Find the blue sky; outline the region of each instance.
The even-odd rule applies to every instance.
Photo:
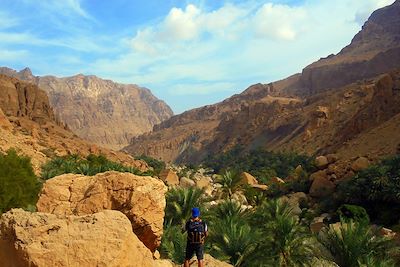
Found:
[[[191,108],[214,103],[242,91],[252,84],[260,82],[271,82],[301,71],[303,67],[320,58],[339,51],[349,43],[373,10],[391,4],[395,0],[249,0],[242,1],[204,0],[192,1],[170,0],[148,1],[116,0],[111,1],[95,0],[2,0],[0,7],[0,65],[19,70],[27,66],[37,75],[71,76],[79,73],[90,74],[123,83],[133,83],[150,88],[156,96],[166,101],[177,114]]]

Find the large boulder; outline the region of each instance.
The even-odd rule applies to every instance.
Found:
[[[131,222],[133,231],[139,238],[150,250],[154,251],[160,244],[163,227],[164,210],[166,205],[165,194],[167,189],[163,182],[157,179],[150,177],[137,176],[130,173],[121,173],[112,171],[91,176],[87,176],[72,174],[66,174],[47,180],[42,189],[37,205],[38,211],[62,215],[77,215],[92,214],[104,210],[118,210],[125,214]]]
[[[313,182],[310,189],[310,196],[318,198],[325,197],[330,195],[334,192],[335,188],[335,184],[327,179],[323,177],[316,177],[313,181]]]
[[[250,174],[246,172],[242,172],[244,173],[241,173],[241,181],[240,183],[244,185],[253,185],[258,184],[258,182],[256,178]]]
[[[186,177],[182,177],[180,180],[180,184],[179,182],[180,187],[187,188],[193,187],[197,184],[194,181]]]
[[[32,266],[39,267],[56,266],[60,267],[81,266],[89,267],[93,266],[126,267],[140,266],[147,267],[153,267],[154,262],[151,253],[131,230],[131,223],[121,212],[108,210],[94,214],[81,216],[68,216],[43,213],[30,213],[17,208],[2,215],[0,221],[0,258],[2,267],[25,267]]]
[[[327,157],[323,156],[318,156],[315,160],[315,164],[319,169],[323,169],[327,167],[329,163]]]
[[[166,170],[161,171],[159,175],[160,179],[165,182],[168,186],[175,186],[179,185],[179,178],[177,174],[173,170],[169,169],[164,169]]]
[[[353,162],[351,166],[352,170],[357,172],[367,168],[369,167],[370,163],[368,159],[364,157],[359,157],[358,159]]]

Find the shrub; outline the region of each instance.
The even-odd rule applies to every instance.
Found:
[[[51,160],[42,166],[42,171],[41,178],[46,180],[59,175],[67,173],[71,173],[87,175],[91,176],[100,173],[112,170],[122,172],[129,172],[138,175],[151,175],[151,172],[142,172],[137,169],[133,167],[129,167],[109,160],[103,155],[97,155],[90,154],[86,158],[82,158],[77,155],[72,155],[61,157],[57,157]]]
[[[30,158],[25,156],[19,156],[15,150],[10,150],[5,154],[0,153],[0,213],[5,212],[12,208],[32,208],[36,203],[41,186],[41,185],[34,173],[31,163]]]
[[[365,209],[362,207],[354,205],[344,204],[339,208],[337,212],[339,216],[340,219],[345,222],[354,221],[355,221],[367,224],[369,223],[369,217]]]
[[[161,242],[160,248],[160,252],[163,257],[170,259],[174,262],[181,265],[184,261],[185,257],[186,239],[186,235],[182,231],[181,227],[168,224],[164,226],[164,231]]]
[[[146,162],[149,166],[153,168],[154,174],[154,175],[159,176],[160,172],[164,169],[165,169],[166,165],[165,162],[158,160],[149,156],[143,155],[140,156],[135,159],[137,159],[142,160]]]

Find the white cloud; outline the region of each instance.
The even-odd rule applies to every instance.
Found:
[[[365,0],[365,2],[363,6],[359,8],[355,15],[355,21],[361,25],[365,22],[374,10],[387,6],[393,3],[395,1],[393,0]]]
[[[29,57],[29,52],[25,50],[14,50],[0,49],[0,57],[2,61],[7,62],[14,62],[18,60],[23,60],[27,58],[28,55]]]

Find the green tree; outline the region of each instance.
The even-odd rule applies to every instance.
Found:
[[[194,187],[189,188],[174,188],[168,191],[166,197],[165,221],[167,224],[178,225],[182,225],[190,218],[191,214],[191,209],[194,207],[201,207],[205,199],[203,191]]]
[[[6,154],[0,153],[0,213],[5,212],[12,208],[27,208],[36,204],[41,185],[34,173],[31,163],[30,158],[25,156],[19,156],[15,150],[9,150]]]
[[[323,230],[318,236],[318,240],[323,246],[329,254],[325,255],[325,257],[332,260],[340,266],[353,267],[363,266],[372,261],[377,262],[387,260],[387,254],[393,246],[392,240],[382,237],[376,235],[369,225],[364,223],[354,222],[346,223],[342,222],[338,228],[331,225],[328,229]]]
[[[162,256],[171,260],[178,264],[182,264],[185,258],[186,238],[185,234],[181,232],[181,227],[174,225],[169,224],[165,224],[161,243],[160,248],[160,252]]]
[[[238,172],[230,171],[232,170],[227,170],[221,175],[215,181],[223,186],[220,189],[221,194],[220,198],[228,198],[231,200],[234,193],[240,189],[241,176]]]

